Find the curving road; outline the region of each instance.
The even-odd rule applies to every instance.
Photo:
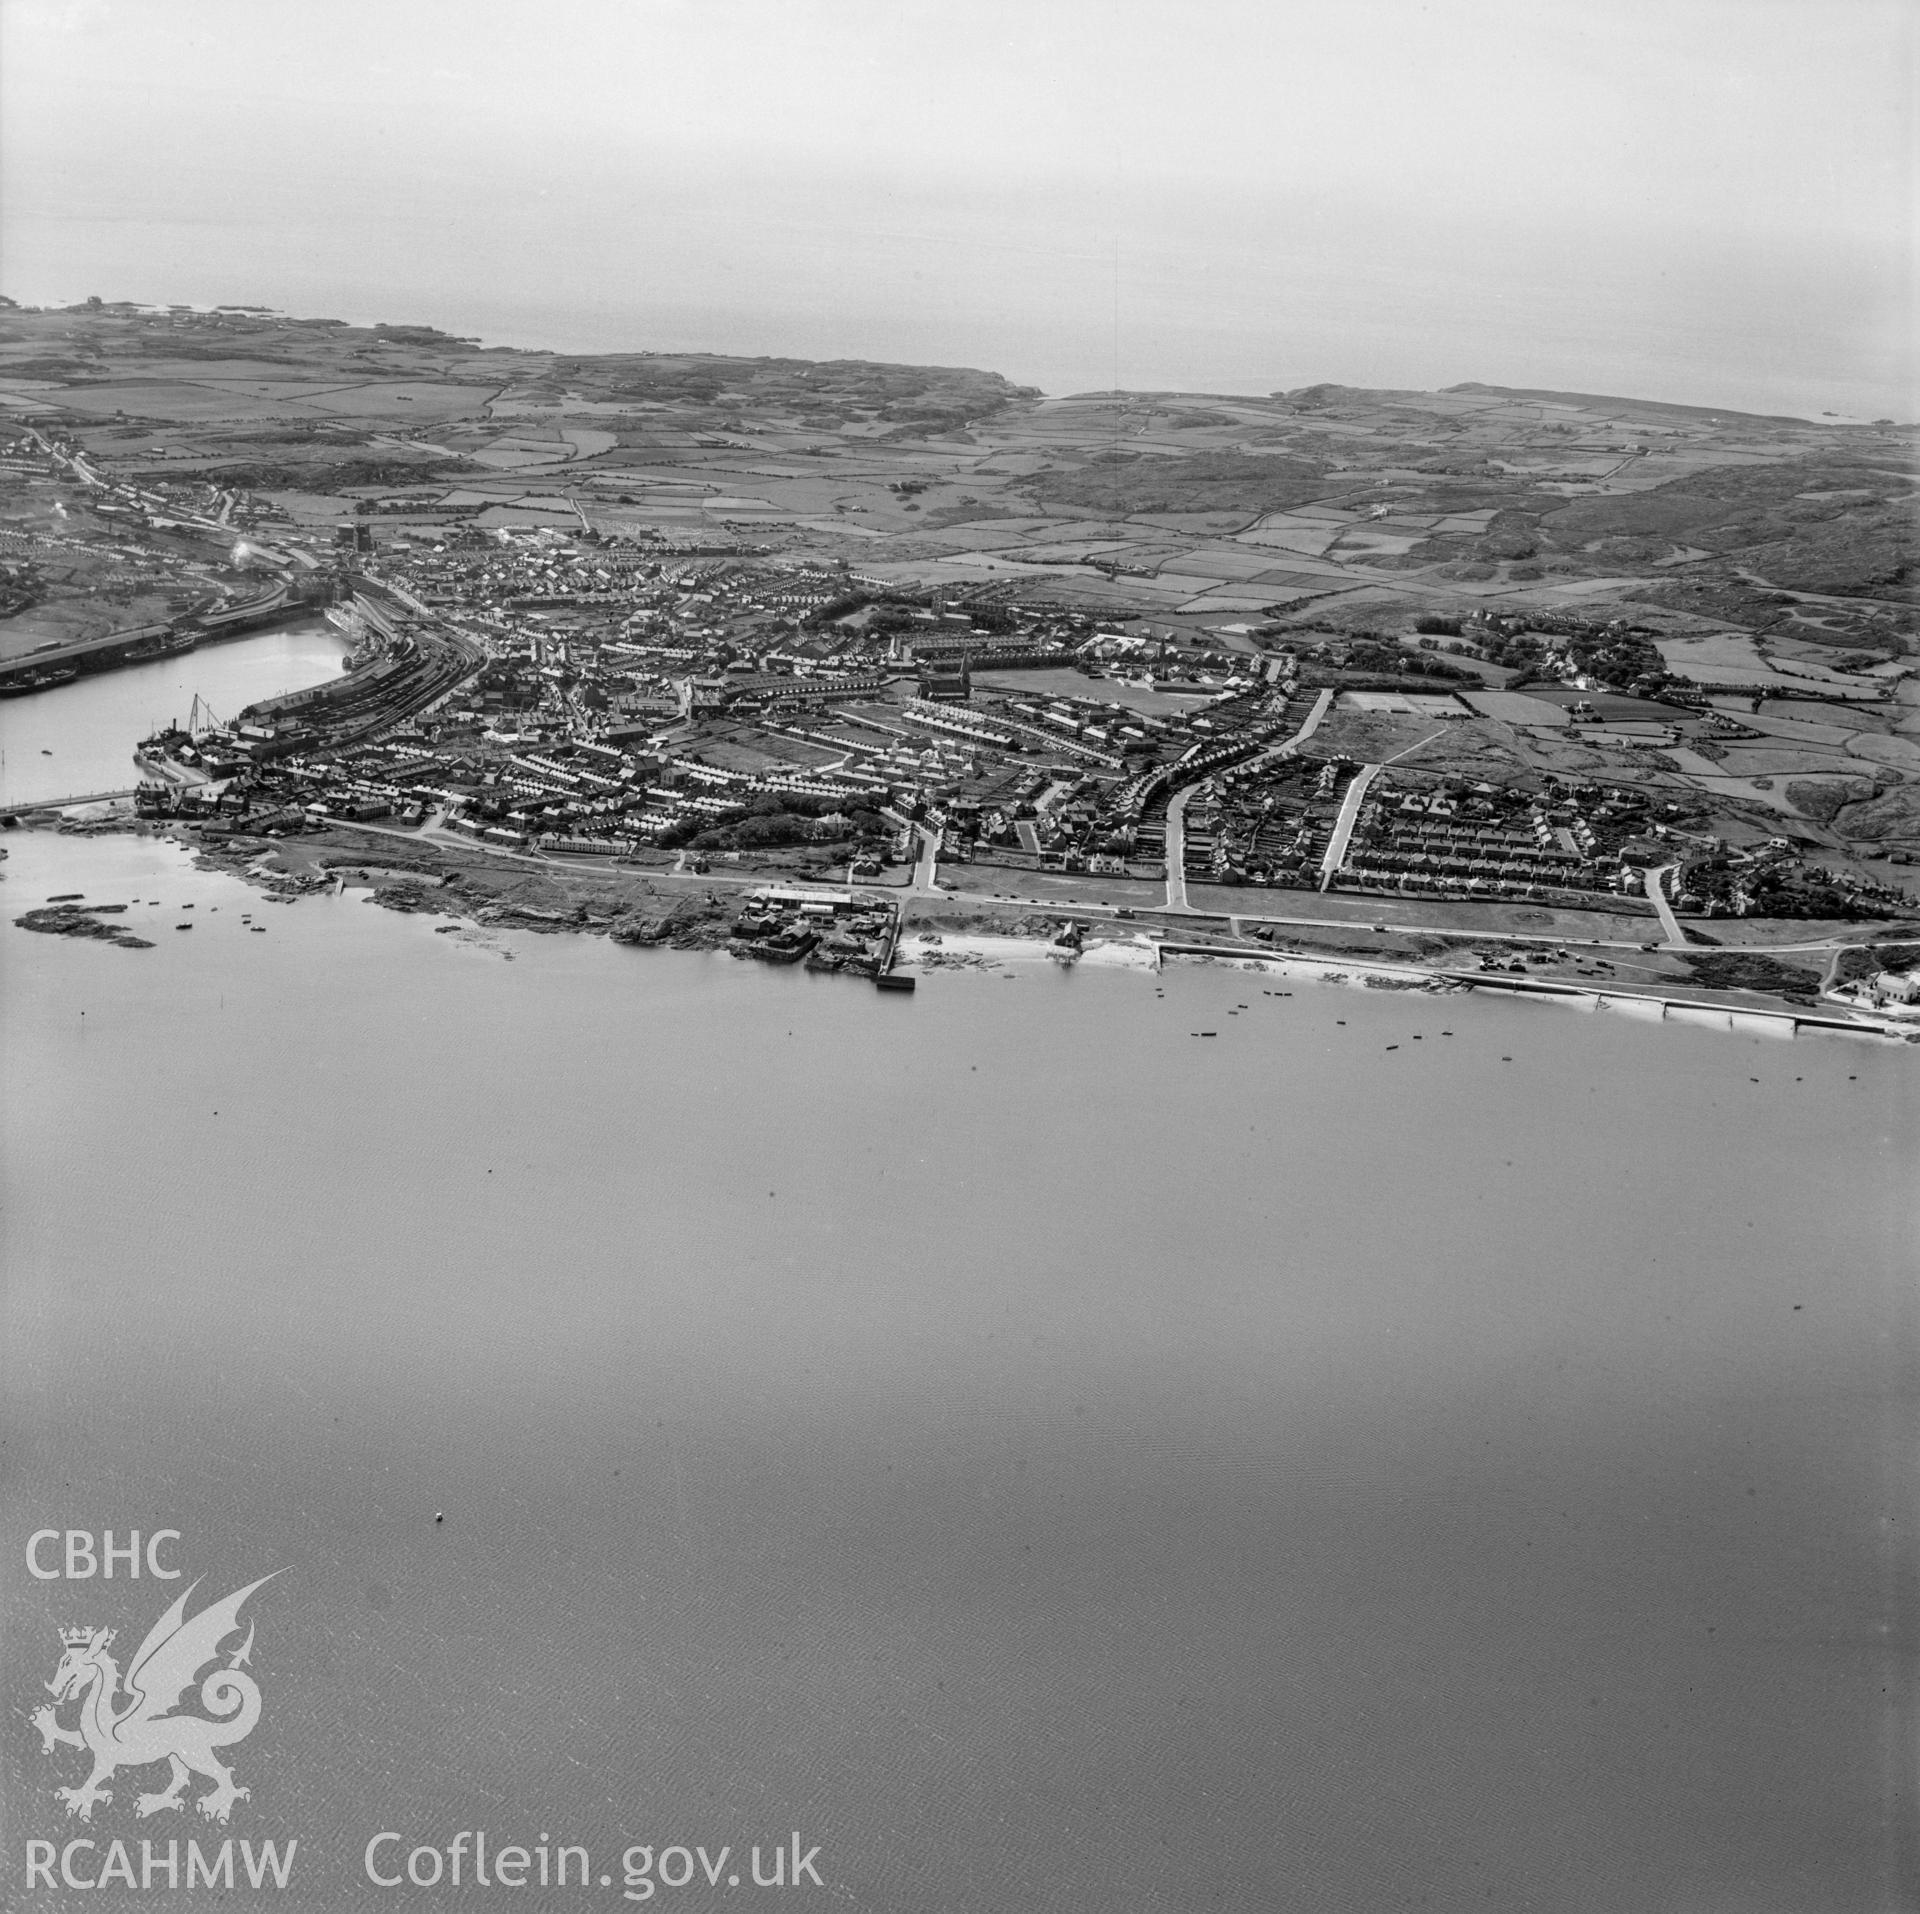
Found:
[[[1195,785],[1176,793],[1169,803],[1166,824],[1166,910],[1184,912],[1191,909],[1186,892],[1184,830],[1184,811]],[[1241,769],[1256,769],[1295,752],[1316,730],[1332,704],[1335,693],[1331,688],[1320,689],[1313,706],[1300,728],[1288,738],[1265,749]]]

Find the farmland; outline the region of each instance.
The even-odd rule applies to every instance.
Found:
[[[1823,861],[1818,895],[1899,898],[1920,844],[1920,617],[1912,568],[1915,429],[1768,418],[1591,395],[1463,386],[1432,394],[1323,385],[1261,395],[1102,392],[1050,397],[973,369],[635,352],[591,357],[492,347],[426,328],[93,303],[60,311],[0,307],[0,663],[60,640],[212,611],[246,597],[251,547],[325,555],[308,595],[349,594],[356,566],[452,608],[495,650],[484,714],[520,708],[543,672],[567,680],[563,703],[518,711],[519,736],[586,737],[595,712],[709,718],[675,735],[720,777],[820,776],[837,764],[902,776],[947,789],[948,841],[964,852],[981,817],[980,851],[1024,871],[1098,854],[1128,884],[1158,859],[1170,774],[1229,736],[1283,737],[1327,691],[1303,765],[1394,766],[1396,804],[1475,798],[1477,823],[1373,829],[1370,871],[1418,890],[1429,842],[1484,837],[1511,885],[1550,888],[1556,792],[1589,791],[1568,814],[1648,860],[1785,855]],[[1326,790],[1227,771],[1203,781],[1187,850],[1195,883],[1308,884],[1332,823]],[[932,717],[907,694],[928,634],[959,622],[947,652],[979,656],[964,719]],[[833,669],[851,686],[895,680],[835,718],[796,722],[790,673]],[[1508,793],[1528,793],[1541,856],[1504,837]],[[1717,910],[1753,889],[1709,874],[1699,902]],[[1052,790],[1018,763],[1048,746],[1060,770]]]

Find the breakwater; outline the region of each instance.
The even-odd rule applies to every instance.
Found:
[[[1801,1029],[1829,1031],[1874,1038],[1920,1042],[1920,1023],[1910,1030],[1890,1020],[1871,1020],[1835,1012],[1739,1005],[1618,988],[1600,989],[1545,979],[1500,976],[1474,971],[1428,968],[1379,960],[1326,957],[1253,946],[1162,940],[1156,946],[1160,957],[1196,957],[1310,970],[1320,974],[1373,979],[1401,988],[1455,988],[1553,999],[1580,1009],[1603,1010],[1651,1021],[1669,1021],[1761,1035],[1791,1037]]]

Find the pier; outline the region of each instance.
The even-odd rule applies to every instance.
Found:
[[[92,674],[195,650],[202,645],[245,635],[298,609],[301,603],[290,581],[280,580],[267,593],[221,611],[190,614],[168,622],[148,624],[66,644],[50,646],[0,663],[0,695],[19,695],[56,685],[35,686],[34,678],[52,672],[60,683],[71,682],[72,675]]]
[[[77,807],[82,805],[134,798],[138,793],[138,786],[99,792],[34,800],[11,807],[5,815],[18,816]]]

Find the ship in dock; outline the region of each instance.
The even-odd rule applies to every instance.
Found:
[[[15,660],[0,660],[0,696],[20,696],[62,685],[82,674],[107,671],[192,651],[201,645],[238,637],[284,621],[300,611],[308,588],[304,582],[279,577],[268,588],[245,600],[224,603],[161,623],[142,625],[42,647],[40,652]],[[36,664],[34,658],[48,651],[54,654],[46,663]]]
[[[135,640],[121,656],[121,662],[127,664],[138,663],[191,651],[198,643],[198,634],[191,630],[160,626],[145,636]]]
[[[78,666],[69,665],[47,668],[0,678],[0,697],[13,697],[26,695],[67,683],[79,676]]]

